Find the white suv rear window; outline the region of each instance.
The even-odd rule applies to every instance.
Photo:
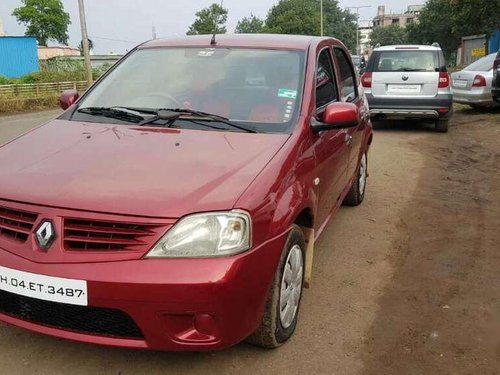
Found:
[[[437,72],[440,68],[438,52],[437,51],[401,50],[396,50],[392,51],[379,51],[375,57],[374,63],[372,68],[374,72],[399,72],[410,71],[433,72]]]

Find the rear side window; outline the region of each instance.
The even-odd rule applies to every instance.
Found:
[[[375,52],[370,65],[370,70],[374,72],[403,72],[407,71],[438,72],[442,70],[442,64],[440,64],[439,54],[438,51],[410,50],[395,50],[393,51],[379,51]]]
[[[356,80],[354,72],[345,52],[341,49],[337,48],[334,48],[335,57],[339,66],[340,72],[340,79],[342,82],[341,95],[344,101],[353,101],[357,97],[356,90]]]
[[[318,64],[316,72],[316,107],[320,108],[333,101],[337,100],[337,90],[334,76],[333,71],[333,67],[330,55],[328,49],[324,49],[320,54],[318,60]]]

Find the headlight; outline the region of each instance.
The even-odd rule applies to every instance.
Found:
[[[182,219],[169,230],[146,256],[148,258],[193,257],[212,257],[236,254],[250,249],[250,218],[247,213],[240,211],[232,211],[230,212],[220,212],[196,214],[188,216]]]

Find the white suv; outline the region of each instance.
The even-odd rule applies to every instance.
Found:
[[[450,78],[447,72],[444,56],[440,47],[436,45],[429,46],[417,45],[395,45],[375,48],[368,63],[367,68],[361,79],[369,103],[371,117],[376,120],[384,118],[407,119],[432,119],[435,123],[436,131],[446,132],[453,112],[453,98],[450,86]]]

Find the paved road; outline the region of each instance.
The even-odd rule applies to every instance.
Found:
[[[269,351],[258,349],[243,343],[227,350],[213,353],[171,353],[136,351],[81,344],[39,335],[6,325],[0,325],[0,372],[7,374],[101,374],[336,374],[459,374],[500,373],[500,314],[499,284],[500,264],[498,253],[500,218],[500,158],[498,143],[500,136],[500,114],[458,113],[449,134],[438,134],[414,125],[383,125],[378,127],[370,157],[370,178],[365,202],[359,208],[342,208],[317,243],[312,288],[305,291],[296,337],[280,349]],[[0,141],[4,141],[55,115],[53,111],[36,114],[0,118]]]
[[[57,116],[62,111],[57,109],[58,110],[53,110],[8,116],[0,116],[0,144],[1,144],[29,130],[34,127],[42,124]]]

